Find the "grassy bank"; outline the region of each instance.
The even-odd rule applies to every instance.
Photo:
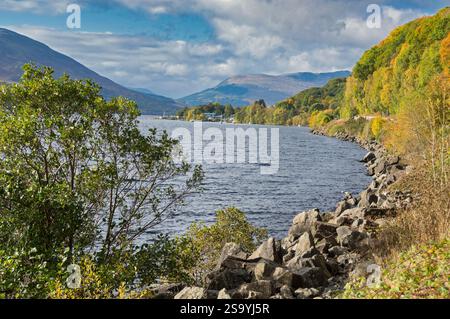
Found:
[[[396,256],[389,259],[383,264],[383,270],[381,276],[381,283],[377,286],[371,288],[367,287],[365,278],[355,278],[347,284],[346,290],[341,297],[347,299],[362,298],[367,299],[432,298],[449,298],[450,294],[450,240],[446,239],[441,241],[424,244],[417,244]]]

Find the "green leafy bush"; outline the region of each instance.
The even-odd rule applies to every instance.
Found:
[[[379,139],[382,133],[383,127],[385,121],[382,117],[378,116],[372,120],[370,124],[371,128],[371,132],[376,139]]]
[[[236,208],[228,208],[216,212],[216,221],[213,225],[194,224],[190,227],[185,235],[179,239],[183,241],[187,241],[191,243],[187,248],[186,254],[192,256],[192,259],[197,261],[191,271],[192,276],[196,282],[202,282],[204,274],[210,271],[215,267],[223,247],[227,243],[233,243],[237,244],[242,248],[244,252],[250,253],[254,251],[258,246],[267,236],[267,231],[261,228],[257,228],[248,222],[244,213]]]
[[[57,272],[56,267],[49,265],[45,259],[44,255],[38,253],[34,247],[28,250],[17,250],[10,253],[0,249],[0,299],[33,298],[45,298],[47,294],[49,283],[55,276]]]
[[[373,299],[378,298],[386,299],[413,298],[442,298],[447,299],[450,295],[450,240],[447,239],[440,242],[421,245],[413,247],[404,253],[384,266],[381,278],[381,284],[377,287],[367,287],[365,278],[354,278],[346,285],[345,290],[340,297],[349,299],[352,298]]]

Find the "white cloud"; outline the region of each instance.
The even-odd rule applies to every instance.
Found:
[[[239,55],[243,55],[247,54],[255,58],[264,58],[271,52],[276,50],[282,47],[283,39],[276,35],[269,35],[261,34],[259,30],[253,26],[233,24],[233,21],[220,19],[215,19],[213,22],[216,27],[216,30],[218,34],[218,39],[230,43],[233,47],[233,51]]]
[[[152,14],[163,14],[168,12],[168,9],[166,7],[162,6],[158,6],[154,7],[151,7],[149,8],[149,12]]]
[[[279,72],[308,71],[345,68],[351,68],[363,51],[381,40],[395,27],[425,14],[419,10],[405,9],[396,9],[390,5],[396,1],[386,0],[377,1],[383,7],[382,29],[369,29],[365,21],[368,17],[367,6],[374,1],[366,0],[246,0],[133,0],[115,0],[125,6],[146,8],[153,6],[164,6],[168,12],[182,12],[190,9],[207,17],[214,28],[221,47],[220,52],[227,51],[236,62],[234,68],[215,67],[216,70],[236,70],[241,73],[249,69],[258,72],[274,73]],[[222,66],[227,64],[222,62]]]
[[[53,1],[43,0],[2,0],[0,3],[0,10],[5,11],[23,12],[44,13],[58,14],[66,12],[67,5],[71,2],[70,1],[60,0]]]
[[[238,71],[235,67],[233,61],[224,59],[223,62],[216,62],[217,56],[222,50],[221,45],[209,44],[194,44],[184,41],[163,41],[141,36],[129,36],[106,33],[82,32],[68,32],[34,26],[5,26],[7,28],[20,33],[47,44],[53,49],[68,55],[102,75],[106,76],[123,85],[130,87],[146,87],[157,93],[171,96],[180,97],[215,84]]]
[[[124,36],[108,33],[78,32],[65,32],[30,26],[14,27],[19,31],[75,58],[92,69],[122,84],[132,87],[145,87],[162,94],[179,97],[214,85],[232,75],[251,73],[264,73],[275,74],[304,71],[326,71],[350,69],[364,51],[381,40],[395,27],[425,14],[419,10],[394,8],[391,0],[377,0],[383,9],[382,25],[381,29],[368,29],[366,22],[368,15],[366,6],[374,1],[368,0],[177,0],[113,0],[117,3],[137,11],[145,11],[152,15],[171,13],[197,13],[209,21],[215,32],[215,40],[201,43],[186,40],[161,40],[143,36]],[[15,10],[40,10],[54,6],[53,10],[61,10],[61,1],[21,1],[5,0],[0,3],[0,11],[7,3]],[[81,4],[85,4],[90,0],[83,0]]]
[[[170,65],[170,64],[166,66],[165,70],[165,74],[171,76],[183,76],[188,74],[189,70],[186,64],[174,64]]]
[[[223,46],[219,44],[195,44],[195,43],[189,46],[188,45],[189,54],[193,55],[194,56],[213,56],[218,54],[222,52],[223,50]]]

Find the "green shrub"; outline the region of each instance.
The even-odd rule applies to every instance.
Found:
[[[309,126],[312,128],[317,128],[325,126],[328,123],[333,120],[334,116],[333,114],[333,110],[329,109],[327,110],[321,111],[317,111],[312,113],[309,119]]]
[[[331,123],[331,124],[327,129],[328,134],[332,136],[338,133],[343,133],[345,132],[345,128],[343,124]]]
[[[196,282],[202,282],[204,274],[210,271],[215,267],[223,246],[227,243],[233,242],[240,245],[244,252],[250,253],[254,251],[258,246],[267,236],[267,231],[261,228],[257,228],[248,222],[244,213],[236,208],[228,208],[216,212],[216,222],[209,226],[195,223],[191,226],[185,235],[181,236],[180,240],[190,242],[186,254],[192,256],[192,259],[198,261],[191,270],[192,276]]]
[[[450,294],[450,240],[448,239],[439,242],[415,246],[410,249],[385,265],[381,278],[381,284],[377,287],[367,287],[365,278],[353,278],[346,286],[344,291],[340,297],[351,299],[355,298],[370,299],[380,298],[384,299],[415,298],[449,298]]]
[[[44,254],[39,254],[36,249],[16,251],[9,253],[0,250],[0,298],[37,298],[78,299],[123,298],[139,298],[150,295],[146,287],[158,281],[184,283],[188,284],[193,282],[189,272],[198,262],[195,255],[186,253],[193,250],[191,246],[191,241],[186,238],[171,239],[166,236],[161,236],[151,243],[125,251],[119,251],[111,256],[108,263],[103,263],[97,254],[89,254],[72,255],[69,263],[69,251],[67,250],[59,254],[55,253],[51,262],[47,262]],[[74,264],[80,267],[81,286],[77,288],[69,288],[66,281],[70,275],[67,268],[70,264]]]
[[[383,127],[385,120],[380,116],[378,116],[372,120],[370,124],[371,130],[371,132],[376,139],[379,139],[382,133]]]
[[[38,252],[35,248],[27,250],[22,249],[10,252],[4,250],[0,250],[0,299],[35,298],[46,298],[48,292],[50,280],[55,277],[57,272],[56,267],[47,263],[44,256]]]

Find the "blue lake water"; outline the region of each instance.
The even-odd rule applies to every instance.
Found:
[[[371,181],[364,166],[358,162],[367,152],[356,144],[335,139],[311,134],[308,128],[300,127],[245,125],[239,125],[242,129],[279,128],[279,149],[280,159],[278,172],[273,175],[260,175],[260,165],[247,163],[239,164],[204,164],[205,179],[203,185],[203,192],[192,195],[173,217],[154,228],[148,235],[153,236],[158,233],[178,234],[183,231],[193,222],[214,222],[214,212],[219,209],[233,206],[245,211],[250,222],[258,226],[267,228],[270,234],[278,238],[285,237],[295,215],[299,212],[318,207],[321,211],[333,211],[337,202],[341,200],[345,191],[358,195]],[[153,127],[171,132],[177,128],[184,127],[193,132],[194,123],[188,122],[160,120],[144,116],[140,120],[140,127],[144,132]],[[238,127],[230,124],[203,123],[203,128],[216,127],[225,132],[226,128]]]

